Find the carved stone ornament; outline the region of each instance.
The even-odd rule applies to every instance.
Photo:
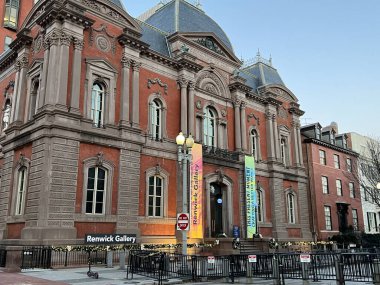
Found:
[[[121,61],[123,68],[130,68],[131,64],[132,64],[132,60],[128,58],[127,54],[124,52],[122,55]]]
[[[70,46],[72,37],[67,34],[63,32],[62,32],[60,36],[60,43],[61,45]]]
[[[189,81],[182,77],[177,80],[177,81],[180,87],[183,88],[187,88]]]
[[[222,184],[225,176],[223,169],[224,168],[220,168],[216,170],[215,173],[216,173],[218,177],[217,178],[217,182],[220,184]]]
[[[40,52],[41,49],[43,45],[43,41],[44,41],[43,35],[39,35],[34,41],[33,46],[33,52],[36,53]]]
[[[139,62],[133,61],[132,64],[132,70],[135,72],[139,72],[141,65],[141,63]]]
[[[7,97],[7,95],[12,95],[10,94],[9,93],[10,89],[14,89],[15,80],[14,82],[14,80],[10,80],[8,84],[4,91],[4,97]]]
[[[225,54],[216,43],[213,38],[209,37],[205,37],[207,38],[200,38],[193,41],[209,49],[210,50],[223,56],[227,56]]]
[[[155,175],[160,175],[161,173],[161,167],[158,163],[155,167]]]
[[[257,117],[252,113],[251,113],[247,116],[247,120],[249,123],[251,119],[254,119],[257,123],[257,125],[260,125],[260,121],[258,117]]]
[[[218,91],[216,87],[211,83],[207,83],[204,87],[203,89],[210,93],[215,94],[217,95],[218,93]]]
[[[197,79],[196,86],[201,89],[207,91],[207,87],[210,91],[210,87],[209,83],[214,85],[212,89],[216,89],[217,94],[223,97],[227,97],[226,96],[224,92],[223,84],[221,80],[214,72],[210,71],[206,71],[201,73],[199,77]]]
[[[202,103],[199,99],[197,102],[196,100],[196,108],[199,110],[203,109],[202,108]]]
[[[161,87],[165,88],[164,89],[164,92],[167,96],[168,92],[168,84],[162,82],[159,78],[154,78],[156,79],[148,79],[147,86],[150,89],[152,85],[157,84]]]
[[[282,106],[280,106],[278,110],[278,114],[280,118],[286,119],[288,117],[288,113],[284,107]]]
[[[127,23],[128,21],[119,13],[109,7],[105,5],[102,5],[99,1],[91,0],[75,0],[82,3],[86,6],[108,17],[110,17],[114,20],[120,23]]]
[[[116,51],[116,37],[108,33],[106,25],[102,24],[98,29],[91,27],[90,29],[89,42],[92,47],[94,41],[96,46],[100,51],[107,52],[111,51],[114,55]]]
[[[73,38],[74,48],[75,50],[79,50],[79,51],[83,50],[84,45],[84,41],[77,38]]]
[[[227,113],[226,109],[222,109],[221,112],[222,117],[226,117]]]
[[[20,154],[19,159],[17,164],[18,164],[19,167],[26,167],[28,164],[28,162],[26,158],[25,159],[25,154],[21,153]]]
[[[101,152],[100,151],[97,155],[96,166],[98,166],[98,167],[103,165],[104,159],[104,154]]]

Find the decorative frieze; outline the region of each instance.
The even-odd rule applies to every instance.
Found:
[[[116,51],[116,36],[111,35],[107,30],[107,26],[103,24],[102,24],[99,29],[98,29],[91,27],[90,29],[90,33],[89,40],[90,46],[92,46],[94,42],[98,50],[105,52],[113,51],[112,52],[114,55]]]
[[[167,96],[168,92],[168,84],[162,82],[159,78],[154,78],[156,79],[148,79],[147,86],[150,89],[152,85],[157,84],[161,87],[165,88],[164,89],[164,92]]]

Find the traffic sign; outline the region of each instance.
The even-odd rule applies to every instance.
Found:
[[[189,214],[187,213],[181,213],[177,214],[177,230],[179,230],[184,231],[184,230],[188,231],[189,229],[189,222],[190,224]]]
[[[303,263],[310,263],[311,261],[311,259],[310,254],[300,254],[300,261]]]

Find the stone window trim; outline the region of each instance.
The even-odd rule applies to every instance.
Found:
[[[24,154],[20,153],[19,159],[16,164],[14,168],[13,181],[13,186],[12,205],[11,212],[13,217],[23,217],[25,213],[27,204],[28,186],[28,181],[31,161],[27,158],[26,158]],[[16,214],[17,201],[18,197],[19,179],[19,172],[22,168],[26,168],[25,179],[25,185],[24,198],[22,207],[21,212],[20,214]]]
[[[4,133],[5,130],[9,127],[10,123],[11,114],[12,106],[12,98],[7,97],[9,98],[5,98],[4,103],[2,110],[1,130]],[[8,117],[8,121],[6,124],[5,119],[6,111],[7,111],[9,115]]]
[[[332,221],[332,217],[331,206],[327,205],[324,205],[324,209],[325,225],[325,230],[327,231],[331,231],[333,230]],[[326,214],[327,213],[330,215],[326,216]]]
[[[223,117],[221,110],[213,102],[209,102],[204,105],[203,110],[203,114],[201,114],[197,113],[197,118],[201,118],[201,122],[199,127],[200,127],[202,131],[200,133],[201,141],[204,145],[205,144],[204,137],[204,123],[206,116],[208,110],[211,109],[215,116],[214,118],[215,122],[214,139],[215,141],[213,147],[224,149],[226,149],[228,141],[224,141],[227,139],[227,133],[223,134],[224,130],[226,133],[227,129],[227,122]]]
[[[152,118],[153,114],[151,113],[152,109],[151,107],[153,103],[154,100],[158,101],[161,105],[161,130],[160,139],[157,141],[163,141],[168,138],[167,131],[167,110],[168,110],[166,101],[164,99],[161,95],[160,93],[152,93],[148,98],[148,117],[147,132],[149,136],[151,139],[155,139],[153,136],[152,122]]]
[[[299,223],[298,212],[298,196],[296,192],[291,188],[289,188],[285,190],[285,194],[286,210],[286,223],[292,225],[297,224]],[[290,221],[289,218],[289,199],[291,195],[293,198],[293,205],[294,221]]]
[[[169,172],[162,168],[158,165],[154,166],[156,167],[152,167],[146,170],[145,173],[146,196],[145,199],[145,217],[148,219],[158,219],[167,218],[168,216],[168,209],[169,207],[168,202],[168,198],[169,192],[168,194],[169,179],[170,175]],[[161,178],[162,178],[163,182],[163,201],[162,199],[163,204],[163,208],[162,215],[157,217],[151,216],[148,215],[149,209],[149,178],[153,176],[157,176]]]
[[[113,181],[115,166],[113,162],[104,159],[103,153],[98,153],[95,157],[91,157],[83,160],[83,185],[82,192],[83,190],[82,199],[82,206],[81,213],[86,216],[93,217],[98,217],[96,216],[102,217],[106,215],[111,215],[112,211],[112,197]],[[107,177],[106,188],[105,200],[104,205],[105,205],[104,214],[90,214],[86,213],[86,200],[88,177],[88,170],[92,167],[99,167],[105,169]]]
[[[91,107],[92,91],[93,85],[97,82],[101,84],[105,87],[104,99],[103,122],[103,126],[115,123],[115,99],[117,76],[117,72],[115,68],[105,60],[97,59],[86,59],[86,75],[85,92],[84,117],[92,121],[91,112]]]
[[[278,143],[280,147],[279,150],[280,150],[279,157],[279,158],[282,164],[283,163],[281,155],[281,143],[284,139],[285,145],[284,144],[285,151],[285,162],[284,166],[287,167],[288,167],[292,164],[290,148],[291,143],[290,136],[290,132],[288,128],[286,126],[282,125],[278,127],[279,138],[277,139],[279,140]]]
[[[266,218],[265,220],[266,215],[265,198],[265,191],[263,187],[259,186],[258,185],[257,190],[259,196],[259,192],[260,192],[261,198],[260,204],[261,208],[261,215],[262,219],[260,221],[257,215],[257,221],[262,224],[266,222]],[[260,200],[256,201],[259,202],[259,201]],[[258,199],[258,195],[257,197]]]
[[[249,147],[250,153],[252,156],[253,144],[252,146],[253,141],[252,139],[253,135],[253,131],[256,135],[256,151],[257,157],[255,157],[256,162],[258,162],[262,160],[261,152],[260,139],[260,134],[257,126],[254,125],[250,127],[248,131],[249,143]]]
[[[42,80],[41,76],[43,71],[43,61],[37,59],[32,65],[27,74],[27,89],[25,111],[25,115],[24,119],[27,121],[32,120],[34,115],[37,113],[38,101],[40,98],[39,94],[41,85],[41,80]]]

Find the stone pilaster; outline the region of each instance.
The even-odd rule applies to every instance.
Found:
[[[240,112],[240,108],[241,100],[237,97],[235,97],[234,100],[233,105],[234,103],[234,117],[235,125],[234,123],[235,129],[235,147],[236,151],[240,151],[241,149],[241,126],[240,117],[241,119]]]
[[[139,72],[141,65],[141,63],[134,61],[132,63],[132,71],[133,69],[132,76],[133,80],[132,87],[132,115],[131,113],[132,118],[131,123],[132,121],[132,127],[139,128]]]
[[[44,106],[45,102],[45,98],[46,92],[48,71],[49,55],[49,51],[50,43],[48,38],[44,38],[43,46],[44,48],[44,57],[42,74],[41,79],[41,83],[39,95],[38,104],[38,109],[39,109]]]
[[[71,93],[70,112],[76,113],[80,112],[79,108],[80,96],[81,74],[82,52],[84,44],[83,40],[79,38],[74,38],[73,42],[74,44],[74,51],[72,68]]]
[[[287,231],[285,227],[286,223],[286,217],[285,213],[286,209],[285,198],[283,186],[283,178],[271,177],[269,180],[270,193],[271,201],[272,219],[273,233],[273,237],[277,239],[284,239],[288,237]]]
[[[139,235],[138,220],[139,201],[140,177],[140,155],[138,151],[128,150],[122,149],[120,153],[120,161],[118,191],[118,206],[116,231],[120,233],[134,233]]]
[[[189,109],[188,119],[189,133],[191,133],[194,137],[195,133],[195,129],[194,124],[195,120],[194,103],[195,105],[194,99],[195,83],[193,82],[189,82],[189,98],[188,111]]]
[[[292,138],[293,144],[292,143],[294,156],[295,165],[298,166],[300,165],[300,153],[299,155],[300,150],[299,146],[298,135],[297,129],[299,124],[298,121],[293,118],[292,125],[292,135],[291,133]]]
[[[15,85],[17,86],[15,96],[15,103],[14,122],[20,123],[24,122],[25,111],[26,105],[26,100],[27,78],[27,74],[28,60],[29,50],[25,48],[16,61],[16,71],[18,74],[16,75],[17,79]]]
[[[127,125],[129,124],[129,120],[130,94],[130,69],[132,61],[128,58],[126,53],[123,53],[122,60],[121,58],[122,68],[122,73],[121,94],[120,115],[120,124],[123,125]]]
[[[299,214],[299,223],[301,227],[301,232],[303,241],[304,240],[310,240],[312,239],[312,235],[310,229],[310,216],[309,205],[308,192],[307,185],[306,181],[302,181],[298,182],[298,199],[299,211],[298,216]]]
[[[273,161],[276,160],[275,141],[274,136],[273,119],[272,121],[273,115],[273,113],[269,111],[267,111],[265,115],[266,119],[266,132],[267,136],[266,139],[267,151],[268,159],[269,161]]]
[[[277,161],[281,161],[280,144],[279,132],[277,122],[277,115],[275,114],[272,115],[273,127],[273,134],[275,145],[275,156],[277,160]]]
[[[180,78],[178,81],[179,84],[181,89],[181,130],[186,137],[188,134],[188,120],[188,104],[187,99],[188,101],[187,95],[187,91],[188,81],[184,78]]]
[[[303,166],[303,158],[302,147],[302,143],[300,129],[300,125],[298,122],[297,129],[297,144],[299,151],[299,162],[300,166]]]
[[[241,124],[241,134],[242,143],[241,141],[242,149],[245,153],[247,150],[247,137],[246,120],[246,102],[242,102],[241,105],[241,120],[240,118]]]
[[[66,107],[67,105],[67,90],[68,82],[69,60],[69,49],[71,42],[71,37],[62,31],[59,38],[58,61],[59,65],[55,67],[58,69],[56,88],[56,92],[57,96],[56,100],[56,104]],[[75,60],[72,64],[75,65]]]
[[[6,223],[7,217],[10,213],[9,208],[11,205],[11,196],[12,190],[11,185],[13,170],[14,154],[13,150],[8,152],[4,153],[2,170],[0,194],[2,198],[0,200],[0,240],[5,239],[6,235],[7,224]]]

